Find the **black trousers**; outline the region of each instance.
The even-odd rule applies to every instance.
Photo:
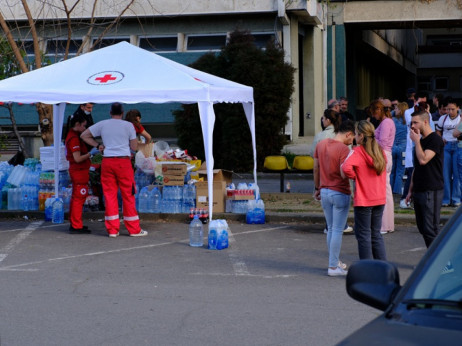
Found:
[[[440,231],[440,213],[444,192],[443,188],[442,190],[419,192],[413,192],[414,207],[416,219],[416,223],[419,231],[423,237],[427,248],[429,247]]]

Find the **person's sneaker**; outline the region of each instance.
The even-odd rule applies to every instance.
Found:
[[[399,203],[401,209],[408,209],[410,207],[409,204],[407,204],[405,199],[401,199],[400,201],[400,205]]]
[[[86,226],[81,227],[83,228],[77,229],[76,229],[71,226],[69,228],[69,233],[72,234],[87,234],[91,233],[91,230]]]
[[[324,232],[323,230],[324,234],[325,234],[329,233],[328,232],[327,228],[324,228]]]
[[[146,236],[148,235],[148,232],[144,230],[142,230],[138,233],[134,233],[136,234],[131,233],[129,236],[133,237],[137,237]]]
[[[111,238],[115,238],[119,236],[119,232],[115,233],[109,233],[109,235],[107,235]]]
[[[442,207],[449,207],[449,204],[445,203],[444,204],[443,202]]]
[[[343,230],[343,233],[349,233],[353,232],[353,228],[350,226],[349,226]]]
[[[345,270],[339,267],[338,267],[334,269],[328,268],[328,272],[327,275],[330,276],[346,276],[347,274],[347,270]]]
[[[462,204],[460,203],[454,203],[450,206],[457,208]]]
[[[338,267],[344,270],[348,269],[347,268],[347,265],[339,260],[338,265]]]

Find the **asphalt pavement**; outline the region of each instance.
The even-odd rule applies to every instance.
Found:
[[[279,222],[260,225],[250,225],[230,220],[230,245],[227,250],[213,251],[206,248],[193,248],[188,245],[188,226],[186,222],[173,222],[142,220],[142,227],[150,232],[147,237],[130,238],[122,225],[120,237],[113,239],[107,237],[103,222],[85,220],[94,233],[86,235],[72,235],[68,233],[69,222],[57,225],[39,220],[3,219],[0,223],[0,281],[2,296],[0,307],[0,333],[1,345],[217,345],[333,345],[378,315],[379,311],[359,303],[346,296],[344,277],[327,277],[326,239],[320,224]],[[388,259],[398,266],[401,278],[405,280],[425,252],[423,240],[414,227],[400,225],[394,233],[385,236]],[[357,260],[357,245],[354,235],[344,235],[340,259],[349,265]]]

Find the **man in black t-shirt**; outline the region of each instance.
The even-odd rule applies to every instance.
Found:
[[[444,153],[444,143],[441,137],[436,134],[430,127],[430,115],[425,111],[412,112],[410,139],[415,143],[414,162],[414,169],[408,194],[406,198],[406,204],[410,201],[411,195],[414,201],[414,206],[417,226],[424,239],[427,249],[439,233],[440,213],[444,191],[443,167]]]

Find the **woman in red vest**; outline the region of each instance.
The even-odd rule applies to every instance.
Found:
[[[70,226],[69,230],[71,234],[80,234],[91,233],[87,226],[83,226],[82,217],[83,207],[88,193],[89,171],[91,163],[90,157],[100,152],[96,147],[89,152],[84,142],[80,139],[80,135],[86,128],[87,120],[80,114],[76,114],[71,116],[68,122],[68,133],[65,142],[67,153],[66,157],[70,164],[69,171],[73,189],[70,204],[70,213],[69,218],[70,222]]]

